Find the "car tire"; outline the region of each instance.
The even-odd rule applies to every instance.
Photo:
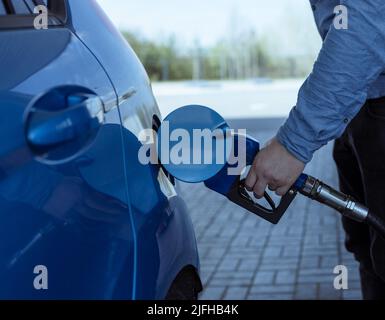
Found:
[[[166,297],[166,300],[187,300],[194,301],[198,300],[198,293],[202,290],[202,286],[199,278],[195,272],[195,270],[187,269],[178,274],[178,275],[172,284],[170,288]]]

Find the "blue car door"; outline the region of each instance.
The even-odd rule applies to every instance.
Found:
[[[61,0],[47,1],[50,14],[48,29],[34,29],[33,8],[27,4],[46,4],[41,1],[7,1],[7,7],[0,6],[0,131],[1,135],[0,156],[0,298],[7,299],[103,299],[118,298],[129,299],[133,297],[133,244],[132,221],[125,177],[125,166],[122,149],[122,129],[117,104],[117,96],[108,77],[98,61],[83,43],[65,24],[67,20],[66,2]]]
[[[88,46],[103,65],[111,80],[116,90],[123,130],[122,132],[125,156],[127,188],[132,213],[135,247],[134,255],[135,263],[134,275],[135,299],[161,299],[165,298],[175,278],[185,267],[192,267],[197,270],[199,266],[197,248],[192,223],[183,201],[178,195],[172,177],[168,175],[156,161],[157,156],[152,153],[152,161],[148,163],[139,160],[141,152],[151,143],[142,134],[153,128],[155,130],[159,127],[161,119],[160,112],[153,94],[148,76],[142,64],[119,32],[111,23],[95,1],[85,1],[69,0],[74,29],[76,33]],[[104,28],[98,28],[102,23]],[[87,16],[82,14],[87,11]]]

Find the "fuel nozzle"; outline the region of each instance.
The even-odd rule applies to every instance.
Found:
[[[336,210],[342,214],[342,215],[359,222],[363,222],[366,221],[369,214],[369,209],[364,206],[356,201],[351,197],[343,193],[338,191],[319,180],[311,176],[304,175],[301,180],[302,186],[298,190],[301,194],[319,202],[328,206]]]

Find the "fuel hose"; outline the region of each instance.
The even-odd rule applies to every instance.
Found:
[[[311,176],[303,174],[298,180],[295,187],[303,195],[311,199],[326,205],[334,209],[339,212],[344,216],[359,222],[362,222],[367,224],[377,231],[382,238],[385,239],[385,223],[383,219],[369,210],[369,209],[351,197],[331,187],[319,180]]]

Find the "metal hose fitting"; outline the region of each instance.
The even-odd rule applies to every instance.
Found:
[[[301,194],[326,205],[336,210],[345,216],[356,221],[361,222],[365,221],[367,218],[369,213],[369,209],[357,202],[351,197],[340,192],[325,184],[321,181],[310,176],[308,176],[303,186],[299,191]]]

